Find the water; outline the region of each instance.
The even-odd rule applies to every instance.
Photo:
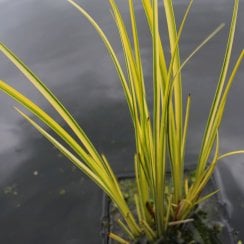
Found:
[[[87,21],[65,1],[0,0],[0,40],[9,46],[56,94],[78,120],[100,152],[105,153],[116,172],[128,171],[133,168],[133,153],[134,147],[132,127],[120,84],[112,63],[99,37]],[[70,243],[100,243],[98,232],[100,228],[99,218],[101,213],[101,193],[97,187],[78,171],[16,113],[12,108],[15,103],[1,93],[0,98],[0,133],[1,137],[0,152],[0,228],[1,226],[0,243]],[[182,38],[182,58],[186,57],[200,41],[222,22],[226,22],[227,26],[187,65],[183,72],[184,94],[192,93],[192,105],[189,140],[187,146],[188,153],[193,159],[198,152],[205,122],[218,77],[230,20],[232,4],[226,0],[217,0],[213,1],[195,1]],[[231,224],[235,230],[240,231],[239,237],[244,240],[244,233],[242,229],[244,212],[243,156],[235,156],[221,161],[217,170],[217,178],[226,203]],[[220,134],[222,152],[244,148],[243,108],[244,98],[242,94],[244,72],[242,68],[236,77],[230,96]],[[58,117],[45,101],[5,57],[0,54],[0,78],[19,89],[56,117]],[[120,57],[122,56],[117,33],[108,10],[107,0],[78,1],[95,17],[108,35]],[[140,26],[142,54],[146,80],[151,81],[151,60],[150,39],[141,7],[137,5],[136,10]],[[234,62],[243,46],[243,21],[244,1],[241,0],[233,57]],[[175,8],[180,21],[187,1],[176,0]],[[124,16],[128,17],[126,2],[118,1]]]

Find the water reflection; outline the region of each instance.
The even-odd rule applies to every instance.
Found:
[[[134,145],[132,128],[120,84],[111,61],[101,41],[90,25],[66,1],[35,1],[31,0],[19,1],[2,1],[0,3],[0,21],[5,24],[0,26],[0,39],[16,52],[47,84],[71,111],[100,151],[105,153],[117,172],[133,170],[132,162]],[[1,187],[0,200],[1,211],[0,216],[0,224],[2,231],[0,238],[1,243],[40,243],[76,243],[80,242],[99,243],[99,237],[95,233],[99,231],[100,199],[101,193],[89,180],[76,170],[32,128],[28,125],[11,109],[12,101],[1,94],[0,99],[1,106],[0,129],[1,140],[0,149],[1,164],[0,169],[0,183]],[[197,154],[212,96],[214,92],[223,55],[224,43],[228,27],[220,34],[189,63],[183,74],[185,88],[184,94],[192,93],[191,131],[188,143],[188,149],[191,155]],[[198,1],[194,5],[182,39],[182,57],[186,57],[199,42],[219,24],[230,20],[231,6],[228,0]],[[243,157],[233,157],[220,163],[218,176],[234,227],[238,230],[244,223],[240,216],[244,214],[243,206],[244,184],[241,176],[244,172]],[[244,75],[242,70],[237,77],[229,101],[221,134],[223,152],[244,146],[242,126],[244,119],[241,105],[243,101],[242,93],[244,85],[241,81]],[[50,113],[55,114],[42,98],[4,57],[0,54],[0,77],[32,97]],[[107,1],[90,0],[80,1],[96,18],[104,28],[122,59],[122,54],[112,19],[107,9]],[[151,87],[151,62],[150,39],[141,7],[136,6],[137,16],[140,23],[139,32],[143,35],[140,39],[147,86]],[[237,44],[233,56],[236,58],[243,42],[243,17],[240,13],[236,40]],[[184,1],[175,1],[177,14],[181,16],[186,6]],[[124,16],[128,15],[126,3],[119,2]],[[239,13],[243,12],[244,2],[241,1]],[[209,2],[214,3],[210,9]],[[244,238],[243,231],[240,236]]]

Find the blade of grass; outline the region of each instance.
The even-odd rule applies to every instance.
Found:
[[[80,140],[86,149],[96,161],[100,161],[101,159],[100,155],[98,153],[93,145],[84,132],[72,116],[62,104],[55,96],[44,84],[22,61],[9,49],[4,45],[0,42],[0,51],[19,69],[25,76],[37,89],[46,99],[59,114],[70,127]]]
[[[139,40],[138,35],[137,26],[136,22],[134,6],[134,2],[130,0],[128,0],[130,13],[131,23],[132,31],[134,46],[134,50],[137,67],[138,72],[139,76],[140,83],[142,91],[145,97],[145,92],[144,81],[142,64],[141,57]]]
[[[234,151],[226,153],[218,157],[218,160],[220,160],[226,157],[227,157],[240,154],[244,154],[244,150],[237,150],[239,151]]]
[[[146,213],[146,202],[147,202],[149,197],[148,188],[148,184],[151,184],[147,182],[147,178],[150,176],[146,175],[146,170],[143,169],[143,165],[140,164],[140,160],[138,156],[136,155],[134,160],[135,164],[135,172],[137,188],[139,208],[140,212],[138,215],[142,216],[139,218],[141,218],[140,223],[142,220],[147,221],[148,219]]]
[[[132,107],[132,100],[130,90],[129,88],[124,74],[119,61],[107,37],[100,27],[92,17],[80,6],[74,1],[72,0],[66,0],[71,4],[90,22],[97,32],[101,38],[105,45],[114,63],[115,67],[117,71],[122,84],[122,85],[125,95],[129,108],[131,115],[133,121],[134,119],[134,113]]]
[[[213,126],[216,120],[216,116],[220,102],[228,70],[231,56],[234,38],[237,19],[238,8],[239,4],[239,0],[235,0],[234,3],[234,7],[233,12],[230,29],[227,43],[225,55],[220,75],[216,91],[212,105],[210,111],[208,119],[203,138],[202,143],[197,170],[197,176],[201,174],[203,171],[206,165],[206,160],[207,156],[205,152],[208,148],[212,146],[209,142],[209,138],[211,135]]]
[[[205,201],[220,191],[219,189],[217,190],[216,190],[208,194],[203,197],[201,197],[197,202],[196,200],[195,205],[197,205]]]
[[[135,99],[134,103],[134,107],[137,107],[137,102],[138,104],[138,109],[142,111],[144,107],[142,96],[141,82],[138,78],[138,72],[134,57],[133,52],[131,45],[126,28],[123,20],[117,5],[115,1],[113,0],[109,0],[109,2],[113,12],[112,13],[120,35],[121,41],[123,48],[126,64],[130,80],[131,88],[134,92],[135,93],[134,98]],[[139,117],[138,114],[137,117]]]
[[[164,217],[164,193],[163,195],[164,189],[164,166],[165,168],[162,152],[162,148],[160,146],[163,142],[160,136],[160,120],[161,116],[160,113],[161,109],[160,102],[161,102],[160,98],[161,90],[160,80],[159,57],[159,41],[160,39],[158,27],[158,0],[152,0],[153,14],[152,36],[153,48],[153,71],[154,101],[153,109],[154,109],[153,133],[154,145],[155,149],[154,154],[154,164],[155,178],[155,190],[154,194],[155,202],[156,223],[157,233],[160,237],[163,233],[164,229],[163,223]]]
[[[177,134],[179,138],[179,142],[181,145],[182,129],[182,86],[181,75],[178,71],[180,67],[180,53],[179,46],[177,42],[177,32],[174,13],[173,5],[171,0],[164,0],[164,6],[167,23],[168,27],[168,31],[170,43],[171,52],[173,55],[175,51],[175,56],[173,60],[173,76],[175,76],[176,81],[174,85],[174,94],[175,102],[174,100],[175,110],[175,122],[176,126]]]
[[[167,225],[172,226],[184,224],[191,222],[195,221],[194,220],[193,218],[189,219],[188,219],[176,221],[169,222],[169,224]]]
[[[184,161],[186,145],[186,141],[187,133],[189,122],[190,109],[191,103],[191,98],[190,93],[187,98],[187,102],[185,116],[184,126],[183,133],[182,143],[181,154],[182,162]]]
[[[134,239],[135,237],[134,236],[124,223],[119,219],[117,221],[119,225],[125,232],[126,233],[127,233],[130,238]]]
[[[212,129],[212,134],[210,134],[209,139],[209,145],[211,145],[213,144],[214,136],[214,132],[217,130],[221,123],[224,112],[225,106],[227,101],[228,95],[233,83],[234,78],[240,66],[244,56],[244,51],[242,51],[236,62],[232,71],[229,79],[227,82],[220,101],[219,107],[216,114],[216,118],[213,124]],[[211,146],[210,146],[206,148],[205,153],[205,157],[203,157],[203,160],[207,160],[211,150]]]
[[[164,225],[165,231],[166,231],[168,227],[170,216],[171,211],[172,207],[171,205],[172,203],[172,198],[173,198],[171,194],[168,196],[167,209],[165,217],[165,227]]]
[[[162,86],[162,88],[164,88],[166,84],[165,85],[167,78],[167,67],[166,62],[163,45],[161,38],[159,41],[158,39],[159,45],[158,43],[159,58],[161,78],[160,83]],[[152,1],[144,0],[142,0],[142,4],[145,12],[148,24],[149,27],[152,35],[153,35],[153,14]]]
[[[142,213],[141,215],[142,211],[142,206],[140,206],[139,198],[138,194],[134,194],[134,200],[136,208],[136,210],[139,222],[140,224],[142,221]]]
[[[130,242],[126,240],[114,233],[110,232],[108,235],[110,238],[118,242],[118,243],[125,244],[130,244]]]
[[[156,239],[157,235],[151,227],[144,221],[141,222],[143,223],[141,223],[145,232],[148,237],[149,241],[152,241]]]
[[[236,62],[229,78],[226,84],[226,86],[221,99],[218,112],[216,117],[218,117],[220,122],[221,122],[223,115],[225,106],[227,101],[228,95],[233,83],[233,81],[240,66],[244,57],[244,49],[240,54]]]
[[[89,165],[90,160],[91,158],[79,145],[59,124],[55,121],[45,112],[38,106],[26,97],[13,88],[2,81],[0,81],[0,89],[19,103],[25,107],[34,114],[40,119],[64,140],[78,155],[82,157],[86,164]],[[94,167],[96,167],[95,164]]]
[[[173,6],[172,1],[168,0],[163,0],[168,29],[168,33],[170,45],[171,55],[171,64],[168,73],[169,79],[172,71],[172,75],[175,76],[175,80],[173,88],[174,92],[174,100],[170,109],[169,116],[170,135],[169,140],[172,146],[171,155],[171,164],[174,164],[170,167],[174,170],[172,172],[174,180],[174,193],[175,191],[174,201],[177,203],[181,197],[182,193],[182,188],[178,185],[182,185],[183,175],[183,168],[180,155],[181,148],[182,142],[181,143],[182,137],[182,94],[181,73],[176,73],[179,69],[180,65],[180,59],[179,46],[178,44],[180,35],[178,35],[176,26]],[[183,19],[183,26],[184,24],[184,17]]]
[[[196,53],[205,45],[214,37],[217,36],[215,35],[221,31],[221,29],[226,25],[223,23],[221,24],[209,35],[190,53],[191,54],[187,56],[181,64],[180,68],[177,73],[181,71],[183,68]],[[174,78],[175,80],[175,77]]]

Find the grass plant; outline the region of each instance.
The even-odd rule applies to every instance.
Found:
[[[175,14],[172,0],[163,0],[163,7],[167,21],[168,35],[170,46],[170,59],[168,63],[165,57],[165,47],[159,31],[159,0],[141,0],[151,35],[152,42],[153,68],[153,111],[150,113],[147,99],[137,26],[133,0],[128,0],[131,27],[126,26],[115,0],[108,0],[111,8],[111,12],[118,30],[123,50],[125,65],[125,70],[106,35],[90,14],[73,0],[68,0],[93,26],[103,41],[112,59],[120,79],[129,110],[134,129],[136,149],[134,160],[137,191],[134,197],[138,216],[134,216],[129,208],[120,188],[119,183],[105,156],[99,153],[76,121],[64,106],[36,75],[4,44],[0,42],[0,51],[15,65],[46,99],[72,130],[73,134],[69,133],[45,111],[31,100],[4,81],[0,81],[0,89],[30,111],[34,116],[50,128],[46,131],[35,119],[16,107],[17,112],[21,115],[45,137],[73,163],[103,190],[111,199],[117,207],[123,219],[118,220],[120,225],[128,235],[127,241],[115,233],[109,233],[110,237],[121,243],[129,243],[143,234],[152,243],[163,236],[173,226],[191,221],[190,217],[197,204],[211,197],[216,191],[202,197],[201,193],[211,177],[218,161],[225,157],[244,152],[240,150],[220,155],[219,150],[219,130],[228,96],[235,76],[244,56],[244,51],[241,52],[231,71],[229,67],[232,51],[237,18],[239,0],[234,0],[233,13],[223,63],[202,141],[198,162],[196,168],[195,180],[190,182],[184,172],[185,152],[191,101],[191,95],[187,97],[186,108],[183,108],[182,87],[182,69],[192,57],[196,53],[224,27],[223,23],[219,26],[193,50],[185,60],[181,62],[180,53],[180,38],[192,4],[193,0],[189,2],[180,25],[176,26]],[[169,164],[171,175],[171,182],[170,187],[166,182],[166,168]],[[131,31],[133,37],[129,38],[128,27]],[[56,136],[51,135],[48,130],[55,132]]]

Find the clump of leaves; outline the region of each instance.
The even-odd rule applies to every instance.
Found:
[[[45,85],[14,53],[1,43],[0,50],[28,79],[46,99],[65,121],[72,130],[76,136],[71,135],[67,131],[39,106],[5,82],[0,81],[0,89],[16,100],[56,133],[58,137],[53,136],[19,108],[15,108],[19,113],[56,147],[75,165],[96,183],[111,199],[115,203],[123,218],[119,223],[128,236],[128,241],[113,233],[109,233],[110,237],[121,243],[126,243],[143,235],[150,241],[154,241],[162,237],[173,226],[188,222],[189,216],[197,205],[217,192],[214,192],[205,196],[200,196],[213,172],[219,159],[235,154],[244,152],[243,150],[230,152],[223,155],[219,155],[219,139],[218,130],[220,126],[229,92],[234,78],[244,56],[243,50],[235,63],[233,70],[229,71],[229,66],[232,51],[239,1],[235,0],[229,34],[222,68],[203,137],[194,181],[189,181],[184,172],[185,149],[191,100],[191,96],[187,97],[185,114],[183,117],[182,85],[181,71],[191,57],[223,28],[223,23],[217,28],[181,63],[179,40],[193,1],[190,1],[180,25],[177,30],[172,0],[163,0],[163,4],[167,22],[171,55],[169,63],[166,62],[163,41],[160,36],[158,25],[158,0],[141,0],[151,34],[153,59],[153,113],[150,114],[147,100],[137,27],[133,0],[128,0],[132,34],[132,41],[129,37],[128,31],[115,0],[109,0],[111,11],[119,33],[124,55],[126,70],[124,70],[112,46],[107,37],[96,21],[80,6],[72,0],[68,0],[94,27],[104,43],[113,61],[122,85],[134,128],[136,148],[135,159],[135,171],[137,186],[137,191],[134,196],[137,213],[137,219],[126,203],[118,181],[105,156],[97,151],[85,133],[72,116],[55,96]],[[168,186],[166,182],[166,160],[170,162],[172,185]],[[230,77],[226,76],[230,71]]]

